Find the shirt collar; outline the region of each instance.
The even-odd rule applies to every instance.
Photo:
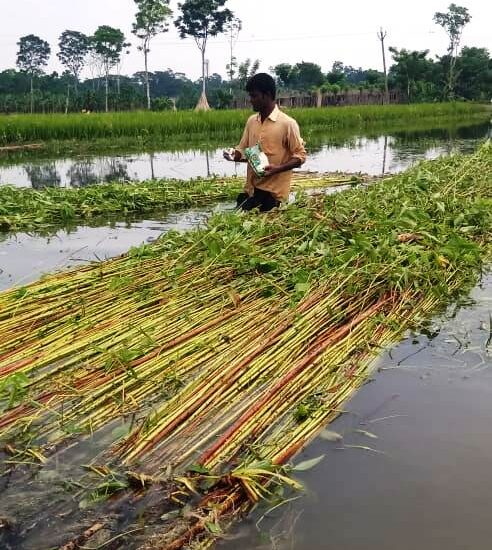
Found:
[[[273,110],[267,118],[271,120],[272,122],[276,122],[278,118],[280,111],[280,110],[277,104],[276,104]],[[261,116],[259,113],[257,116],[257,120],[261,122]]]

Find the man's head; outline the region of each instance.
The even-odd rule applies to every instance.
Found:
[[[255,112],[260,112],[268,108],[275,101],[276,95],[276,85],[274,79],[269,75],[265,73],[258,73],[249,79],[246,85],[246,90],[249,94],[252,107]]]

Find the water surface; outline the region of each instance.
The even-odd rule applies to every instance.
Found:
[[[78,187],[101,182],[120,181],[137,181],[158,178],[171,178],[186,179],[216,175],[245,175],[245,165],[226,162],[222,156],[222,148],[213,148],[209,150],[193,149],[132,154],[120,154],[47,159],[37,157],[35,153],[23,156],[21,161],[10,164],[6,161],[0,165],[0,184],[10,184],[21,187],[67,186]],[[404,170],[419,160],[435,158],[453,151],[470,152],[482,140],[491,135],[491,125],[482,123],[477,125],[459,127],[451,130],[439,128],[425,131],[393,132],[372,136],[354,135],[342,138],[327,135],[323,137],[306,134],[308,158],[302,169],[320,172],[344,171],[349,172],[363,172],[375,175]],[[223,143],[224,147],[229,147],[231,143]]]

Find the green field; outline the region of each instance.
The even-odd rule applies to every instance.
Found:
[[[158,113],[145,111],[106,114],[44,115],[11,115],[0,117],[0,146],[57,140],[78,140],[83,141],[105,139],[128,139],[143,143],[151,143],[155,140],[162,141],[181,139],[187,139],[191,136],[202,136],[208,139],[241,131],[247,118],[252,112],[247,110],[223,111],[199,112],[187,111]],[[413,123],[430,119],[437,121],[444,119],[465,119],[473,117],[485,119],[490,113],[489,107],[485,105],[466,103],[433,104],[346,107],[296,109],[287,111],[294,116],[304,130],[312,131],[317,130],[329,131],[352,128],[362,129],[377,123]]]

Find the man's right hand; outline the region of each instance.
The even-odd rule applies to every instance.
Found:
[[[223,152],[223,156],[226,160],[234,162],[241,162],[243,161],[241,152],[235,149],[231,148],[231,149],[226,150]]]

